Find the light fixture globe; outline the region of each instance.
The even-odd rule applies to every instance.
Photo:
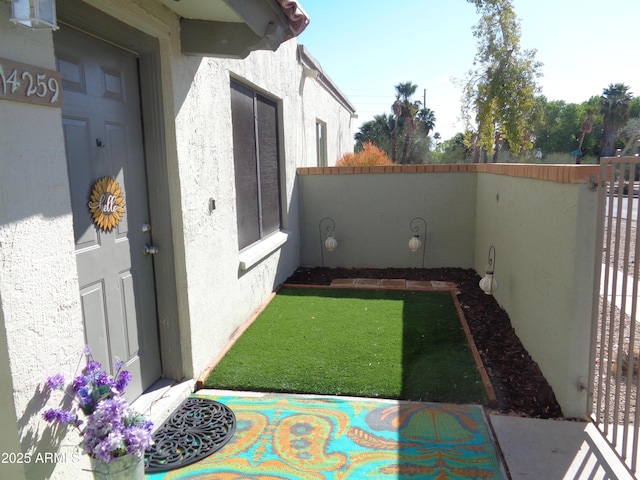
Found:
[[[334,237],[335,227],[335,221],[330,217],[325,217],[320,220],[318,227],[319,231],[319,242],[322,265],[322,267],[325,267],[325,263],[324,254],[325,250],[332,252],[337,248],[337,242]]]
[[[491,273],[487,272],[484,277],[480,280],[479,285],[485,294],[490,295],[498,289],[498,282],[494,277],[492,271]]]
[[[325,241],[324,244],[326,249],[331,252],[335,250],[337,247],[337,240],[332,236],[328,236]]]
[[[409,241],[408,245],[410,250],[413,252],[419,251],[422,246],[422,243],[419,237],[419,235],[414,235]]]
[[[427,224],[423,217],[413,217],[409,223],[410,230],[413,232],[408,244],[409,248],[411,252],[416,252],[422,249],[422,260],[421,265],[423,269],[425,266],[426,239],[427,237]],[[420,238],[421,231],[419,223],[420,225],[421,222],[423,226],[422,230],[425,240],[423,242]]]
[[[12,4],[12,16],[10,20],[15,24],[19,24],[32,29],[43,29],[58,30],[56,19],[56,9],[55,0],[11,0]]]
[[[485,271],[485,276],[481,279],[479,283],[479,287],[483,290],[485,294],[490,295],[498,289],[498,282],[494,277],[496,254],[495,246],[491,245],[489,249],[488,256],[488,262]]]

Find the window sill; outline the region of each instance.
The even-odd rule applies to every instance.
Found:
[[[283,245],[288,240],[288,232],[283,231],[279,231],[260,241],[244,249],[239,255],[239,268],[244,271],[249,269],[258,263],[267,256]]]

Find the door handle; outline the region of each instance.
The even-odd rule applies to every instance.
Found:
[[[159,250],[158,247],[155,246],[145,245],[143,251],[145,256],[146,255],[153,255],[157,254]]]

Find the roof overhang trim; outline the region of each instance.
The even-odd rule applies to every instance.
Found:
[[[216,21],[211,19],[181,18],[181,50],[186,55],[191,55],[233,58],[244,58],[257,49],[275,51],[284,42],[299,35],[309,23],[309,18],[298,2],[291,0],[222,0],[240,18],[240,22]]]
[[[304,45],[300,44],[298,47],[298,59],[301,66],[311,72],[309,75],[316,79],[320,85],[324,88],[353,116],[356,114],[356,110],[347,97],[337,86],[329,76],[325,73],[320,64],[310,53]]]

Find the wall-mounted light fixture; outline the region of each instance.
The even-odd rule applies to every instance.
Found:
[[[495,251],[495,247],[492,245],[489,250],[488,257],[488,263],[485,272],[485,276],[480,280],[479,285],[486,295],[490,295],[498,289],[498,281],[494,278],[495,262],[496,255]]]
[[[324,268],[324,249],[332,253],[337,247],[338,243],[334,236],[335,228],[335,222],[331,217],[326,217],[319,221],[320,245],[322,264]],[[326,231],[326,239],[323,233],[323,224]]]
[[[422,247],[422,268],[424,268],[425,256],[427,223],[423,218],[419,217],[414,217],[410,222],[410,229],[413,233],[408,245],[410,250],[413,252],[419,251]],[[422,221],[424,233],[424,242],[420,238],[420,229],[418,223]]]
[[[56,19],[56,9],[55,0],[12,0],[12,13],[11,22],[18,24],[34,29],[45,29],[58,30]]]
[[[309,68],[304,66],[302,67],[303,71],[303,77],[307,78],[316,79],[319,77],[319,71],[315,69]]]

